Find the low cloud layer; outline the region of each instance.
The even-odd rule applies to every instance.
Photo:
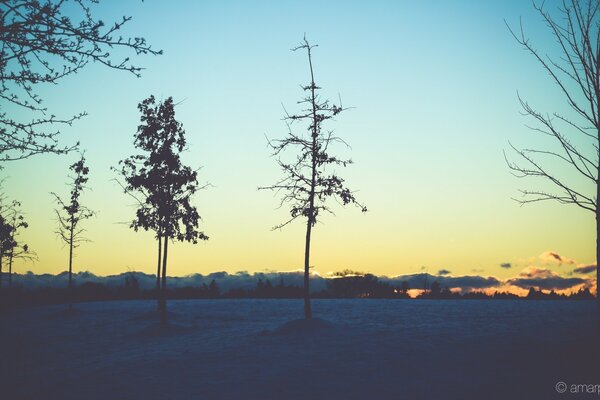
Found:
[[[561,290],[570,289],[582,285],[590,284],[588,279],[573,277],[562,277],[555,272],[545,268],[529,267],[523,270],[518,276],[507,280],[506,284],[526,289],[533,287],[540,289],[553,290]]]
[[[579,274],[587,274],[596,270],[594,265],[583,265],[574,269],[567,278],[547,268],[535,267],[528,267],[512,278],[502,279],[492,276],[483,276],[479,274],[459,276],[452,276],[451,271],[444,269],[439,270],[437,276],[425,272],[395,276],[376,276],[380,281],[399,287],[406,283],[413,289],[427,289],[436,280],[441,287],[464,292],[476,290],[492,290],[505,291],[528,289],[532,287],[545,290],[575,290],[582,287],[593,288],[595,284],[595,279],[583,276],[579,277],[572,276],[573,272]],[[233,289],[253,290],[260,280],[264,281],[268,280],[274,285],[281,284],[300,287],[304,284],[302,271],[282,272],[263,272],[251,273],[242,271],[237,273],[219,272],[207,274],[194,274],[182,277],[169,277],[168,286],[172,288],[193,287],[209,285],[213,279],[223,293]],[[154,288],[156,283],[155,275],[138,272],[128,272],[117,275],[99,276],[89,272],[74,273],[74,280],[77,285],[88,283],[98,283],[113,287],[123,286],[127,277],[135,276],[141,289],[149,290]],[[13,274],[13,283],[29,290],[42,287],[63,288],[67,285],[68,273],[64,272],[57,275],[45,274],[37,275],[30,272],[24,274]],[[326,289],[328,280],[334,278],[311,274],[311,291],[318,292]]]
[[[299,272],[267,272],[249,273],[245,271],[241,271],[232,274],[225,272],[216,272],[205,275],[201,274],[193,274],[181,277],[168,277],[168,288],[194,287],[209,285],[213,279],[222,291],[227,291],[233,288],[242,289],[253,289],[259,280],[269,280],[273,285],[281,283],[293,286],[303,286],[303,274]],[[113,287],[123,286],[127,276],[134,276],[137,280],[141,289],[147,290],[154,289],[156,284],[156,275],[139,272],[127,272],[116,275],[98,276],[88,271],[72,274],[75,284],[80,285],[86,283],[98,283]],[[37,288],[41,287],[62,288],[66,286],[68,279],[68,272],[63,272],[57,275],[47,274],[37,275],[30,272],[24,274],[13,274],[13,282],[26,288]],[[317,275],[311,275],[311,283],[313,290],[318,291],[326,289],[326,279]]]
[[[412,289],[424,289],[429,287],[433,281],[437,281],[442,287],[452,289],[459,289],[466,291],[476,289],[483,289],[497,287],[501,284],[500,280],[494,277],[472,276],[436,276],[425,273],[418,273],[420,274],[403,275],[391,278],[387,277],[380,277],[381,280],[396,286],[400,286],[403,282],[407,282]]]

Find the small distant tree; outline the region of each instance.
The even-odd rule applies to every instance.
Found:
[[[157,281],[158,307],[162,324],[167,324],[166,294],[168,246],[170,240],[193,242],[209,239],[204,233],[198,230],[200,217],[195,206],[191,204],[192,196],[201,188],[198,183],[196,171],[182,164],[180,155],[186,148],[185,131],[181,123],[175,119],[174,103],[172,97],[157,104],[153,95],[137,105],[141,114],[141,123],[134,137],[134,146],[143,152],[132,156],[119,162],[119,169],[114,168],[123,182],[118,179],[125,193],[135,198],[138,204],[135,218],[130,225],[136,232],[140,229],[154,231],[158,242],[158,260]]]
[[[42,153],[65,153],[74,149],[76,145],[61,146],[58,142],[59,132],[55,126],[70,125],[76,120],[84,116],[85,112],[66,118],[60,118],[49,114],[37,89],[42,84],[57,84],[64,77],[75,74],[91,62],[102,64],[109,68],[126,71],[139,76],[142,68],[131,64],[129,57],[115,60],[112,53],[118,49],[126,49],[138,54],[162,54],[150,47],[142,37],[127,38],[117,35],[132,17],[126,17],[108,24],[94,17],[94,7],[100,0],[63,0],[59,1],[45,0],[2,0],[0,4],[0,99],[0,161],[18,160]],[[28,110],[32,119],[22,120],[15,119],[13,111],[7,111],[8,105],[16,110]]]
[[[407,282],[409,281],[402,281],[400,288],[400,291],[405,295],[407,294],[410,289],[410,284]]]
[[[11,245],[7,255],[8,261],[8,284],[9,288],[12,287],[12,269],[14,260],[19,259],[30,261],[37,260],[37,256],[35,252],[31,251],[29,247],[26,243],[22,243],[19,239],[19,234],[22,229],[26,229],[29,226],[21,210],[21,203],[14,200],[8,210],[7,221],[10,226],[10,243]]]
[[[213,279],[208,286],[208,297],[213,298],[218,298],[220,294],[220,290],[218,285],[214,279]]]
[[[21,205],[19,201],[13,201],[6,205],[4,196],[0,196],[0,288],[2,285],[2,271],[4,263],[4,259],[7,259],[8,267],[8,287],[12,287],[12,272],[13,260],[18,259],[32,260],[36,259],[36,254],[30,250],[28,245],[20,241],[18,237],[20,230],[29,227],[20,209]]]
[[[80,154],[80,159],[74,163],[69,168],[72,172],[69,185],[70,189],[70,196],[68,200],[64,200],[57,194],[53,192],[50,194],[53,196],[58,207],[55,211],[57,217],[58,227],[56,233],[61,240],[68,246],[69,250],[68,272],[69,308],[72,309],[73,295],[72,272],[74,249],[78,247],[81,242],[88,241],[82,234],[86,231],[81,226],[81,222],[92,217],[94,212],[82,204],[80,198],[86,187],[88,180],[89,169],[86,164],[84,154]]]
[[[14,245],[11,239],[12,234],[12,230],[11,226],[6,219],[1,213],[0,215],[0,288],[2,287],[3,269],[4,258],[9,254],[11,250]]]
[[[319,215],[325,212],[333,213],[331,209],[326,203],[327,198],[336,197],[343,205],[352,204],[357,205],[363,212],[367,211],[366,207],[359,203],[351,190],[346,187],[344,179],[331,170],[334,167],[345,167],[353,162],[351,160],[341,159],[330,154],[332,145],[338,143],[347,144],[331,131],[323,131],[323,124],[345,110],[341,103],[337,105],[321,99],[318,93],[320,89],[315,82],[312,60],[312,49],[317,45],[310,45],[305,37],[300,45],[292,49],[292,51],[306,51],[310,75],[310,83],[302,88],[306,94],[299,103],[307,106],[297,114],[286,114],[285,119],[288,126],[288,134],[282,139],[268,141],[278,165],[283,172],[283,178],[273,185],[259,188],[283,193],[281,204],[290,203],[290,218],[273,229],[280,229],[299,218],[306,219],[306,230],[304,260],[304,314],[307,319],[313,318],[310,300],[310,256],[312,228],[317,224]],[[299,134],[292,132],[291,125],[298,122],[306,122],[308,134]],[[291,160],[284,159],[287,153],[293,153]]]
[[[429,295],[430,298],[439,298],[442,291],[442,289],[441,284],[437,281],[433,281],[430,288]]]
[[[138,278],[137,278],[133,272],[129,272],[131,273],[126,274],[125,279],[124,291],[127,297],[134,298],[138,296],[140,291],[139,282]]]

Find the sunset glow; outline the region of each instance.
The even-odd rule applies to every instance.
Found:
[[[203,219],[201,228],[211,239],[198,245],[176,244],[170,250],[169,274],[278,270],[290,270],[302,267],[304,226],[299,222],[277,232],[270,229],[288,216],[272,194],[255,190],[278,177],[264,137],[279,138],[286,130],[282,105],[292,112],[308,78],[304,57],[289,51],[304,34],[320,46],[314,50],[317,78],[329,98],[341,97],[350,110],[328,125],[353,147],[346,154],[355,161],[343,174],[370,210],[365,214],[339,207],[315,228],[311,262],[320,273],[350,269],[388,276],[447,270],[451,276],[491,276],[503,281],[517,279],[527,267],[546,269],[560,277],[591,278],[593,274],[577,274],[575,268],[595,264],[594,220],[589,213],[575,207],[545,204],[521,207],[512,199],[525,184],[509,174],[502,152],[510,141],[525,147],[538,141],[528,130],[517,99],[517,90],[541,109],[552,111],[565,105],[535,62],[517,46],[503,22],[518,23],[521,16],[533,41],[552,49],[544,26],[529,3],[515,0],[503,2],[439,2],[434,9],[425,3],[397,2],[370,4],[354,2],[318,4],[323,11],[314,16],[310,7],[292,2],[188,2],[185,7],[157,1],[104,4],[98,15],[110,21],[124,14],[134,16],[127,33],[141,33],[165,55],[137,59],[145,68],[141,79],[94,65],[54,87],[44,87],[45,104],[54,115],[69,115],[84,110],[90,114],[63,132],[65,142],[80,141],[90,163],[90,188],[83,199],[98,217],[86,222],[86,236],[92,241],[76,249],[75,270],[107,275],[132,270],[154,273],[156,246],[151,233],[137,233],[127,227],[135,209],[133,201],[121,192],[109,168],[133,152],[132,138],[140,119],[135,105],[151,93],[175,98],[177,117],[186,129],[189,145],[184,161],[200,169],[200,181],[212,184],[197,194],[195,203]],[[64,194],[67,169],[76,156],[42,156],[6,164],[2,173],[7,194],[21,201],[30,225],[22,237],[39,256],[39,263],[17,262],[14,272],[57,273],[66,270],[67,255],[56,235],[51,191]],[[561,255],[563,261],[540,256],[551,252]]]

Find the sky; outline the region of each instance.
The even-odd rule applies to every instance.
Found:
[[[279,208],[277,195],[256,189],[275,182],[280,175],[265,139],[284,136],[283,107],[294,112],[310,73],[305,54],[289,51],[305,37],[318,46],[313,53],[315,76],[324,96],[352,107],[327,125],[350,144],[351,150],[339,149],[355,163],[340,172],[369,212],[334,205],[335,216],[326,216],[313,232],[311,265],[322,274],[347,268],[390,276],[446,269],[453,275],[484,275],[508,279],[528,268],[544,268],[566,276],[572,268],[596,262],[593,213],[575,207],[550,203],[521,206],[514,200],[520,189],[546,186],[532,181],[519,180],[510,174],[503,155],[510,142],[522,148],[549,144],[525,126],[532,122],[522,115],[516,92],[544,112],[567,111],[565,100],[538,64],[517,44],[504,23],[517,27],[521,17],[526,33],[538,48],[556,51],[547,30],[529,2],[433,1],[342,1],[103,1],[92,10],[105,21],[115,21],[123,15],[133,16],[122,35],[143,36],[164,55],[155,57],[116,53],[114,57],[129,56],[144,69],[141,78],[93,64],[53,86],[38,89],[51,113],[66,117],[85,110],[89,115],[61,132],[63,143],[81,142],[90,166],[90,190],[81,198],[98,215],[85,223],[87,242],[77,248],[74,269],[105,275],[131,270],[154,272],[156,245],[152,235],[127,228],[136,208],[115,182],[110,168],[134,152],[133,137],[140,119],[136,105],[151,94],[162,100],[172,95],[177,103],[176,116],[185,128],[189,146],[183,162],[200,169],[199,179],[212,185],[196,195],[195,203],[203,219],[201,228],[211,239],[196,245],[178,243],[169,248],[169,275],[229,271],[295,270],[303,265],[305,224],[299,221],[278,232],[270,229],[287,218],[288,210]],[[21,237],[39,256],[38,263],[17,262],[15,272],[57,273],[67,268],[68,250],[57,238],[51,191],[66,195],[68,167],[77,159],[76,153],[65,156],[43,155],[3,165],[4,189],[9,196],[22,202],[30,226]],[[553,251],[573,263],[556,263],[544,256]],[[573,173],[557,164],[557,171],[570,179]]]

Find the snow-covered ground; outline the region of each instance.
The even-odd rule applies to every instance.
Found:
[[[600,353],[596,344],[600,337],[596,332],[594,303],[579,301],[485,301],[317,300],[313,302],[315,316],[331,323],[308,327],[284,323],[302,316],[302,300],[222,300],[169,301],[170,327],[162,330],[158,325],[152,301],[101,302],[77,304],[73,313],[68,313],[64,305],[24,309],[0,315],[0,399],[417,399],[505,399],[600,398],[598,394],[569,394],[572,384],[600,384]],[[555,387],[558,382],[567,383],[567,394],[558,394]]]

